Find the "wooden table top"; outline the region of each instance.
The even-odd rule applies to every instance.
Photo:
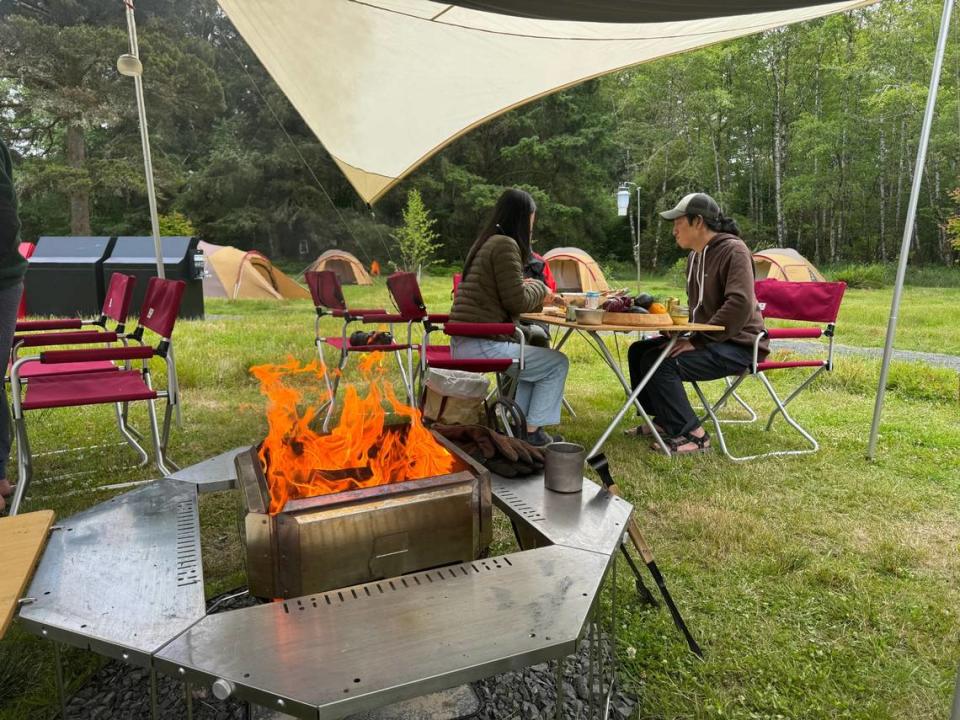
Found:
[[[550,314],[538,313],[527,313],[520,316],[524,320],[540,322],[555,326],[590,331],[631,332],[657,332],[676,333],[699,332],[717,332],[725,330],[723,326],[712,325],[699,323],[690,323],[682,325],[670,324],[666,325],[641,326],[613,324],[589,325],[568,321],[564,318]]]
[[[24,594],[38,562],[54,518],[54,512],[49,509],[0,518],[0,546],[3,550],[3,571],[0,575],[0,639],[4,636],[12,621],[19,600]]]

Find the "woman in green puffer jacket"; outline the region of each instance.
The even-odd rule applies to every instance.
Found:
[[[531,254],[531,240],[536,214],[536,204],[530,194],[517,189],[508,189],[501,195],[489,220],[468,253],[451,312],[452,322],[489,323],[515,322],[522,313],[538,312],[551,297],[548,288],[540,280],[524,279],[523,268]],[[552,349],[527,346],[524,353],[524,369],[519,374],[516,400],[526,416],[529,442],[540,447],[560,438],[546,434],[543,427],[559,423],[564,386],[569,364],[566,356]],[[509,337],[490,338],[451,337],[452,354],[456,358],[520,358],[520,346]]]

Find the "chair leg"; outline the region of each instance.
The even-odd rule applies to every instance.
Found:
[[[164,453],[157,416],[155,402],[154,398],[148,401],[148,414],[150,422],[151,434],[155,453],[156,465],[159,471],[165,476],[172,474],[170,469],[165,462]]]
[[[729,399],[732,399],[748,413],[749,417],[745,419],[738,419],[724,418],[719,421],[725,424],[751,424],[758,419],[758,415],[754,409],[734,390],[730,390],[733,381],[729,377],[725,377],[724,380],[726,387],[724,394],[718,402],[713,404],[714,415],[715,413],[719,419],[719,414],[722,409],[727,403]],[[710,418],[710,414],[706,410],[706,404],[701,395],[701,400],[704,410],[704,414],[699,417],[701,424],[706,420]]]
[[[15,488],[8,515],[16,515],[19,511],[24,496],[32,478],[32,458],[26,431],[24,417],[14,418],[14,424],[17,447],[18,481]]]
[[[328,403],[327,410],[322,427],[323,432],[329,432],[329,428],[332,418],[335,405],[335,399],[342,373],[342,367],[334,378],[330,386],[330,395]]]
[[[736,461],[741,459],[732,455],[727,447],[725,437],[723,433],[721,421],[716,414],[714,405],[709,402],[698,383],[692,382],[693,387],[714,427],[715,433],[715,439],[724,455],[730,459]],[[732,390],[728,388],[723,397],[725,398]],[[734,389],[739,383],[741,379],[737,380],[733,387]],[[722,403],[718,402],[715,407],[719,407]]]
[[[181,469],[179,465],[171,460],[167,452],[168,448],[171,424],[171,421],[175,411],[178,419],[180,415],[179,410],[179,403],[171,403],[168,398],[164,413],[164,418],[161,435],[161,445],[166,465],[176,471]]]
[[[769,431],[777,415],[781,413],[785,407],[817,377],[826,368],[822,367],[811,374],[807,379],[791,392],[791,393],[782,403],[782,408],[778,401],[777,406],[770,415],[766,424],[765,430]],[[770,384],[767,381],[768,390],[772,393]]]
[[[144,439],[141,433],[128,423],[129,402],[122,402],[122,408],[123,418],[128,430],[133,437],[140,441]]]
[[[799,433],[811,445],[811,449],[801,450],[789,450],[766,453],[764,456],[795,455],[811,454],[819,451],[819,445],[815,438],[790,415],[786,408],[786,404],[796,396],[818,373],[815,373],[789,396],[786,402],[781,401],[778,395],[770,382],[762,372],[756,374],[764,385],[777,406],[768,423],[768,430],[773,418],[777,413],[782,414],[785,421]]]
[[[127,443],[140,457],[139,467],[143,467],[147,465],[149,461],[149,455],[133,435],[132,430],[127,423],[126,403],[115,403],[118,427],[121,434]]]
[[[403,385],[405,390],[408,406],[414,406],[413,396],[413,392],[401,352],[397,352],[393,354],[396,356],[398,367]]]

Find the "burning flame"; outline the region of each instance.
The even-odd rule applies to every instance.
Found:
[[[269,430],[258,454],[269,485],[271,499],[269,511],[272,515],[281,511],[288,500],[435,476],[454,471],[457,461],[423,425],[418,410],[400,402],[384,375],[382,352],[366,355],[360,365],[362,374],[369,384],[367,395],[362,398],[354,385],[344,386],[342,410],[339,424],[328,434],[319,434],[310,426],[318,417],[320,407],[311,405],[300,411],[303,395],[290,384],[298,378],[324,383],[324,366],[317,361],[304,365],[291,358],[285,364],[253,366],[250,371],[259,380],[261,393],[268,398],[267,414]],[[402,428],[388,429],[384,399],[394,415],[403,419]]]

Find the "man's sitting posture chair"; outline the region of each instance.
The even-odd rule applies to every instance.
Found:
[[[89,349],[72,349],[45,351],[34,357],[23,357],[14,363],[10,375],[17,449],[18,479],[9,514],[17,514],[32,475],[32,460],[24,413],[34,410],[115,403],[120,432],[141,457],[141,466],[148,462],[149,456],[131,433],[122,410],[126,403],[146,400],[157,469],[164,475],[170,474],[169,466],[175,467],[165,456],[172,415],[179,403],[179,390],[173,356],[171,338],[185,287],[185,282],[151,278],[142,306],[138,327],[123,338],[129,345]],[[110,363],[140,361],[140,370],[117,367],[99,371],[35,376],[25,383],[21,375],[22,369],[31,362],[50,366],[105,361]],[[149,363],[152,357],[162,357],[167,367],[168,386],[166,390],[153,389]],[[157,420],[155,400],[161,397],[167,400],[162,433]],[[160,337],[156,347],[145,345],[142,338],[146,329]]]
[[[815,326],[769,328],[755,339],[752,366],[728,384],[717,403],[711,404],[697,383],[692,384],[716,430],[716,439],[725,455],[735,461],[744,461],[773,456],[810,454],[820,449],[817,440],[788,413],[787,406],[822,373],[833,369],[833,348],[836,320],[846,286],[844,282],[792,282],[773,280],[760,280],[755,283],[757,301],[765,320],[774,319],[818,324]],[[776,405],[766,422],[765,430],[769,431],[778,414],[810,444],[810,448],[772,451],[748,456],[735,456],[728,450],[717,413],[736,392],[743,380],[751,375],[757,377],[766,389]],[[763,336],[772,340],[816,339],[826,335],[828,341],[824,357],[797,360],[777,361],[758,361],[758,346]],[[814,370],[782,401],[768,378],[769,372],[809,367]]]

